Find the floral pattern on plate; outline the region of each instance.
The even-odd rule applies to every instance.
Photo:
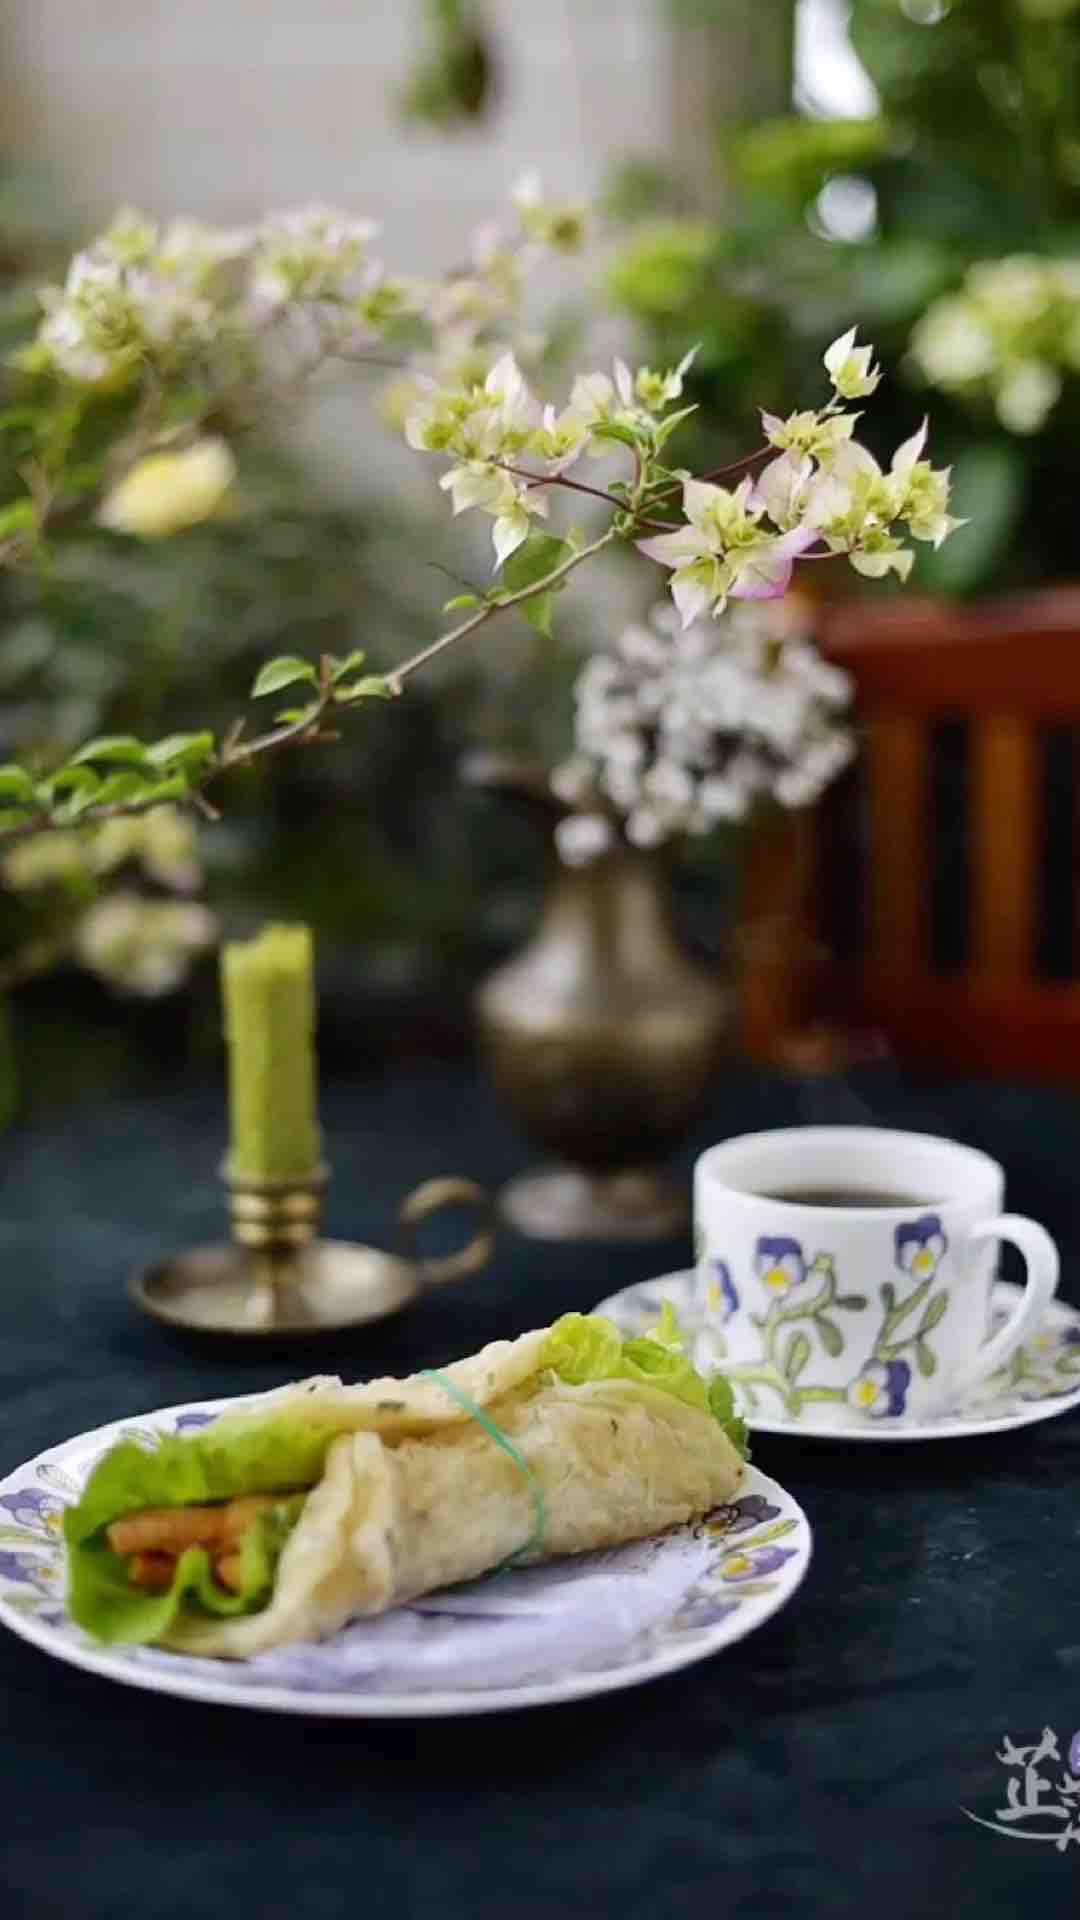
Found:
[[[485,1712],[612,1690],[679,1668],[745,1636],[787,1602],[805,1575],[812,1548],[807,1518],[785,1490],[750,1466],[740,1494],[692,1526],[622,1548],[505,1572],[350,1626],[321,1645],[286,1648],[243,1662],[217,1662],[146,1648],[99,1648],[63,1613],[63,1512],[109,1445],[134,1435],[150,1446],[164,1432],[192,1433],[215,1418],[225,1403],[210,1407],[184,1407],[81,1437],[49,1452],[0,1484],[0,1619],[61,1659],[151,1690],[292,1712],[383,1717]]]

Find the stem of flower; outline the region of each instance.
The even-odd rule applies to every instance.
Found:
[[[197,782],[177,804],[188,805],[209,819],[219,817],[202,790],[224,773],[264,755],[293,746],[309,746],[337,736],[326,731],[324,723],[331,709],[340,714],[341,707],[335,700],[332,680],[324,669],[307,713],[300,719],[244,741],[241,720],[229,730],[216,756],[206,764]],[[594,541],[576,551],[544,577],[517,591],[491,600],[467,620],[401,664],[385,677],[393,694],[400,696],[405,680],[431,660],[505,610],[527,602],[555,588],[578,567],[619,537],[613,525]],[[34,818],[0,833],[4,845],[65,824],[79,827],[117,817],[141,814],[163,803],[151,798],[87,808],[74,823],[54,818],[48,808],[41,808]]]
[[[578,550],[543,578],[512,594],[502,595],[491,601],[467,620],[404,662],[385,677],[394,694],[401,692],[404,681],[420,668],[452,645],[477,630],[495,615],[550,591],[579,566],[612,542],[617,537],[616,528],[610,527],[593,542]]]
[[[758,460],[772,453],[775,449],[767,445],[724,465],[696,477],[707,483],[716,483],[750,466]],[[657,492],[652,498],[658,502],[682,490],[683,482],[677,481]]]
[[[546,476],[535,474],[496,459],[492,464],[534,487],[557,485],[581,494],[599,499],[612,507],[623,510],[626,504],[616,496],[603,490],[578,481],[572,480],[560,474]]]

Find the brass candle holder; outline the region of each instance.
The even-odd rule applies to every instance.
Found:
[[[399,1229],[407,1249],[401,1256],[369,1246],[320,1238],[322,1205],[331,1174],[323,1164],[293,1179],[254,1179],[232,1174],[227,1163],[222,1172],[229,1192],[232,1243],[195,1247],[147,1269],[133,1278],[130,1290],[136,1304],[161,1322],[193,1331],[237,1337],[310,1334],[366,1325],[401,1309],[427,1288],[466,1277],[489,1263],[494,1243],[491,1201],[485,1190],[470,1180],[450,1176],[429,1180],[408,1194],[399,1211]],[[415,1232],[419,1224],[447,1206],[467,1207],[480,1215],[480,1227],[465,1247],[441,1259],[422,1259],[414,1253]]]

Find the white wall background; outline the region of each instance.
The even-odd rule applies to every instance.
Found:
[[[77,0],[5,0],[0,28],[6,146],[36,159],[47,170],[77,222],[93,223],[120,201],[136,200],[153,213],[177,209],[229,218],[315,197],[364,205],[397,230],[405,228],[416,260],[450,259],[464,232],[483,217],[527,161],[541,164],[555,189],[571,194],[592,192],[629,147],[662,152],[669,109],[661,0],[493,0],[488,13],[505,56],[499,110],[476,130],[450,137],[402,126],[396,101],[415,54],[421,13],[417,0]]]
[[[627,150],[663,153],[670,116],[669,44],[662,0],[492,0],[487,9],[502,77],[496,110],[476,128],[448,135],[403,123],[397,101],[416,57],[423,10],[415,0],[37,0],[3,0],[0,29],[4,145],[44,178],[74,234],[89,233],[122,203],[162,216],[180,210],[212,219],[246,219],[269,209],[323,199],[372,214],[384,224],[379,249],[390,266],[429,273],[458,260],[470,230],[493,216],[525,165],[539,164],[553,194],[587,198],[598,192]],[[371,430],[353,379],[324,385],[308,412],[303,439],[330,481],[350,493],[371,482]],[[378,484],[402,484],[412,470],[381,435]]]

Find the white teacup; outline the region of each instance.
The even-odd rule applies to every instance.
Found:
[[[869,1127],[786,1128],[736,1137],[706,1150],[695,1166],[694,1206],[698,1291],[721,1367],[735,1380],[744,1380],[762,1410],[806,1421],[832,1420],[845,1408],[875,1419],[917,1416],[951,1405],[1002,1366],[1035,1329],[1058,1285],[1058,1251],[1042,1225],[1004,1211],[1004,1172],[988,1155],[945,1138]],[[1024,1257],[1027,1273],[1023,1295],[1005,1325],[990,1333],[996,1242],[1011,1241]]]

